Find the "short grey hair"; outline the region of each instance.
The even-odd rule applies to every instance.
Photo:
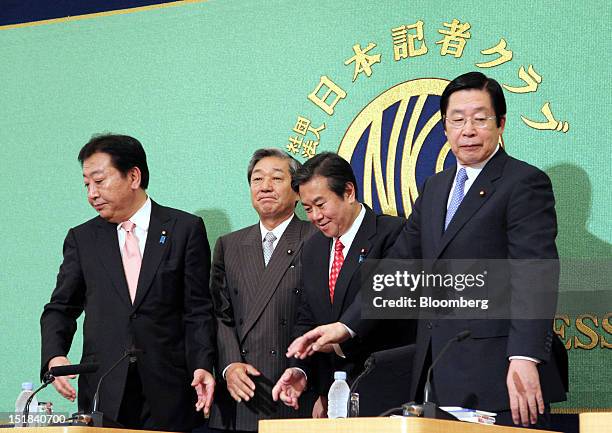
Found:
[[[250,184],[251,175],[256,164],[261,160],[267,157],[274,157],[288,161],[289,168],[289,172],[292,180],[293,181],[297,172],[301,167],[301,163],[294,158],[289,154],[277,148],[262,148],[255,151],[249,163],[248,167],[247,180]]]

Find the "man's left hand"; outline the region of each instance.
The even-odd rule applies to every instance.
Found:
[[[215,380],[211,373],[204,369],[196,369],[193,374],[193,380],[191,385],[196,391],[198,398],[195,406],[197,411],[203,410],[204,416],[208,417],[210,413],[210,409],[214,396]]]
[[[349,339],[351,336],[345,325],[339,322],[319,326],[297,338],[289,345],[286,356],[303,359],[317,352],[331,352],[333,349],[332,344],[339,344]]]
[[[537,367],[537,363],[529,360],[517,359],[512,359],[510,363],[507,376],[507,385],[513,422],[517,425],[521,424],[525,427],[537,423],[538,415],[544,414],[545,405],[543,400]]]

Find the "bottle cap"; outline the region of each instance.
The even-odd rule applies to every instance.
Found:
[[[335,372],[334,373],[334,380],[346,380],[347,376],[346,372],[342,371],[337,371]]]
[[[20,386],[22,386],[22,390],[33,390],[33,386],[32,382],[25,382]]]

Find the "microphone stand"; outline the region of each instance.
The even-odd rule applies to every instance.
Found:
[[[431,377],[435,364],[441,359],[452,343],[461,341],[469,337],[471,334],[471,330],[463,330],[454,337],[447,341],[447,342],[429,368],[427,374],[427,379],[424,388],[424,399],[422,407],[423,409],[423,417],[427,418],[438,419],[456,420],[457,418],[445,411],[439,408],[435,402],[429,400],[432,392]]]
[[[360,381],[372,371],[375,367],[376,362],[374,357],[376,356],[372,355],[368,357],[364,364],[364,369],[353,382],[350,388],[349,394],[349,398],[347,402],[347,417],[350,417],[351,395],[352,396],[354,391],[357,387]]]
[[[103,381],[109,373],[110,373],[123,361],[127,358],[133,356],[140,351],[136,349],[130,349],[125,352],[123,356],[114,363],[101,377],[98,382],[95,393],[93,398],[93,402],[91,416],[91,420],[94,427],[104,427],[104,415],[102,411],[98,411],[99,399],[100,401],[99,394],[100,388]]]
[[[48,370],[43,377],[43,384],[34,391],[27,400],[23,411],[23,415],[24,421],[23,420],[24,427],[28,427],[29,421],[28,423],[29,409],[32,401],[35,395],[40,391],[46,387],[55,380],[55,378]]]

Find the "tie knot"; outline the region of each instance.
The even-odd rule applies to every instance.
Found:
[[[338,239],[337,238],[335,245],[335,251],[338,252],[338,251],[342,252],[344,248],[344,246],[340,240]]]
[[[264,242],[267,242],[272,243],[277,239],[275,235],[272,232],[268,232],[265,236],[264,238]]]
[[[463,166],[459,171],[457,175],[457,183],[459,183],[463,184],[468,178],[466,170]]]
[[[134,229],[135,225],[134,223],[128,220],[128,221],[123,222],[119,225],[127,232],[131,232]]]

